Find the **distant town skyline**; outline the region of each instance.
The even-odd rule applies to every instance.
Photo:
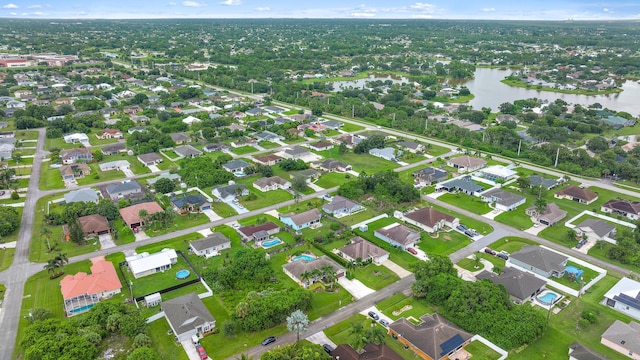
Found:
[[[640,1],[613,0],[609,1],[543,0],[524,2],[497,0],[482,1],[464,0],[439,0],[427,1],[379,0],[359,1],[327,0],[319,2],[310,1],[272,0],[192,0],[154,1],[146,0],[126,1],[120,0],[102,1],[52,0],[43,2],[15,0],[0,2],[0,18],[98,19],[188,18],[348,18],[385,19],[474,19],[497,20],[619,20],[640,19]]]

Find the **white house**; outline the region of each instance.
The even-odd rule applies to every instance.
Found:
[[[73,134],[65,135],[63,138],[66,143],[84,143],[89,142],[89,138],[86,134],[82,133],[75,133]]]
[[[202,239],[198,239],[190,242],[189,246],[193,253],[199,256],[209,257],[219,255],[220,251],[227,249],[231,247],[231,243],[229,239],[221,233],[216,232]]]
[[[113,161],[99,164],[99,167],[101,171],[119,170],[129,169],[130,167],[130,163],[126,160],[115,160],[117,161]]]
[[[132,256],[126,257],[126,261],[131,272],[135,278],[139,278],[165,271],[171,269],[172,265],[177,264],[177,252],[173,249],[166,249],[166,248],[157,253],[151,254],[146,252]]]
[[[177,298],[166,301],[161,304],[161,308],[173,332],[180,342],[191,339],[194,335],[199,337],[211,331],[215,328],[216,321],[196,293],[191,293]]]
[[[617,311],[632,317],[640,321],[640,282],[624,277],[615,284],[604,296],[604,303]]]

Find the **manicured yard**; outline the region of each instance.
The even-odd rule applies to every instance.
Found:
[[[365,127],[354,124],[345,122],[341,128],[340,128],[342,131],[349,132],[359,131],[365,129],[363,128]]]
[[[13,260],[15,252],[14,248],[4,248],[0,249],[0,271],[6,270],[11,264]]]
[[[363,221],[368,220],[378,215],[378,213],[373,210],[369,209],[365,209],[356,213],[355,214],[339,218],[338,220],[343,223],[350,226],[357,224]]]
[[[355,278],[361,281],[366,286],[375,290],[379,290],[399,280],[399,276],[386,267],[381,265],[370,264],[363,267],[358,267],[354,272]]]
[[[465,258],[463,259],[457,263],[457,265],[466,270],[473,272],[477,271],[482,270],[484,266],[480,263],[479,263],[476,268],[476,260],[474,259]],[[481,254],[477,253],[478,258],[481,259]]]
[[[161,155],[163,154],[170,158],[171,159],[179,159],[180,157],[175,151],[168,149],[170,150],[161,150]],[[163,162],[166,158],[167,157],[163,157]]]
[[[138,297],[148,295],[166,288],[177,285],[196,278],[197,276],[181,257],[178,254],[178,260],[176,264],[172,265],[171,269],[166,271],[135,279],[127,267],[123,267],[123,271],[127,279],[126,283],[133,282],[132,288],[134,297]],[[176,278],[176,273],[182,269],[190,270],[190,275],[186,279],[180,280]]]
[[[412,264],[420,260],[409,253],[399,248],[395,248],[390,244],[374,236],[375,230],[388,225],[389,225],[399,221],[393,218],[384,218],[368,224],[368,229],[366,232],[362,232],[358,229],[355,230],[356,234],[364,238],[378,246],[390,252],[390,260],[406,270],[411,270]]]
[[[353,175],[349,174],[334,172],[328,172],[330,173],[323,174],[314,184],[321,187],[326,189],[341,185],[348,181],[355,179]]]
[[[186,215],[178,215],[175,217],[174,226],[159,227],[155,230],[153,227],[149,229],[145,229],[145,233],[151,237],[161,235],[172,232],[189,228],[207,223],[210,221],[208,217],[201,213],[193,213]]]
[[[505,251],[511,254],[519,250],[526,245],[538,245],[538,244],[528,239],[516,237],[505,237],[493,243],[490,248],[497,251]]]
[[[483,343],[479,341],[474,341],[465,347],[465,350],[471,354],[473,359],[482,360],[498,360],[501,356],[500,354],[487,346]]]
[[[126,178],[125,174],[121,171],[117,170],[101,171],[97,163],[88,164],[91,169],[91,173],[87,176],[77,179],[77,182],[79,186],[100,182],[114,180],[118,180]],[[59,169],[51,169],[57,172],[60,177]]]
[[[45,190],[64,189],[64,184],[61,174],[58,168],[50,168],[50,162],[43,162],[41,166],[41,170],[39,183],[39,187],[41,190]]]
[[[310,320],[314,320],[324,315],[337,310],[341,307],[353,302],[353,298],[351,294],[336,283],[334,292],[323,292],[325,291],[314,292],[311,304],[311,309],[308,314]]]
[[[453,194],[449,193],[439,196],[437,199],[460,208],[474,213],[480,215],[488,213],[492,211],[491,207],[485,202],[484,202],[479,198],[460,193]]]
[[[116,239],[112,233],[112,237],[114,240],[115,244],[119,246],[122,245],[136,241],[135,240],[135,236],[133,232],[130,227],[126,225],[122,219],[117,219],[114,223],[114,228],[118,233],[118,238]]]
[[[260,143],[259,141],[259,146],[260,146],[266,149],[271,149],[280,147],[282,145],[273,142],[267,141],[261,141]]]
[[[245,218],[238,220],[238,223],[244,226],[257,224],[260,220],[262,223],[267,222],[273,222],[281,226],[283,226],[283,224],[276,218],[268,214],[260,214],[262,215],[257,215]]]
[[[56,139],[49,138],[45,138],[45,150],[49,151],[55,148],[62,150],[63,149],[67,149],[78,148],[80,144],[76,143],[66,143],[63,138],[54,138]],[[93,139],[89,138],[89,139],[90,144]]]
[[[496,221],[503,223],[520,230],[524,230],[529,228],[533,226],[531,219],[525,212],[526,208],[530,206],[531,202],[527,201],[526,203],[519,206],[515,209],[511,211],[504,212],[495,217]]]
[[[179,166],[174,162],[163,157],[163,161],[161,163],[157,164],[157,167],[161,170],[169,170],[173,168],[179,168]],[[138,162],[139,162],[137,159],[135,160]]]
[[[214,201],[211,206],[212,209],[215,213],[224,218],[232,216],[237,215],[237,213],[235,209],[234,209],[229,205],[223,202],[215,201]]]
[[[149,324],[147,332],[151,339],[153,348],[160,354],[160,359],[173,360],[187,360],[189,359],[181,344],[178,342],[174,341],[174,335],[169,335],[167,331],[171,330],[167,320],[163,317]]]
[[[386,160],[367,154],[356,154],[352,152],[348,152],[340,155],[338,147],[334,147],[330,150],[316,152],[326,158],[332,158],[346,163],[352,166],[353,169],[357,172],[365,171],[370,173],[394,169],[400,165],[395,162]]]
[[[428,234],[424,232],[421,233],[422,240],[418,243],[418,247],[424,251],[429,255],[448,255],[466,246],[471,243],[471,240],[466,236],[454,230],[447,232],[439,232],[437,238],[433,238]]]
[[[291,212],[298,213],[314,208],[320,208],[324,202],[323,199],[313,198],[307,200],[296,203],[277,209],[280,214],[286,214]]]
[[[259,151],[257,149],[251,146],[241,146],[243,147],[238,147],[236,148],[230,147],[230,151],[238,155],[242,155],[251,153]]]
[[[293,199],[292,194],[285,190],[280,189],[266,192],[263,192],[252,187],[249,187],[249,192],[257,197],[255,199],[250,201],[244,200],[246,197],[240,197],[240,203],[245,206],[249,210],[254,210],[259,209]]]
[[[438,206],[434,204],[427,204],[431,207],[444,213],[451,215],[460,219],[460,223],[465,225],[469,228],[474,229],[481,234],[486,235],[492,232],[493,230],[492,226],[488,224],[471,218],[448,209]]]
[[[19,130],[15,132],[15,138],[19,140],[37,140],[38,138],[38,131],[33,131]],[[27,143],[30,144],[36,144],[34,143]]]
[[[411,297],[407,297],[401,293],[398,293],[378,303],[376,307],[387,316],[393,320],[405,317],[406,318],[411,316],[418,320],[426,314],[433,314],[434,310],[423,301]],[[399,312],[405,307],[405,311]],[[396,314],[393,314],[395,310]]]

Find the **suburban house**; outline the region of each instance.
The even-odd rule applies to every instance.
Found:
[[[321,214],[318,209],[314,208],[298,214],[293,213],[285,215],[280,214],[279,217],[280,219],[285,225],[290,227],[297,231],[301,230],[305,228],[319,226],[320,224]]]
[[[288,181],[278,176],[273,176],[271,177],[264,177],[257,180],[253,183],[253,186],[260,191],[264,192],[281,189],[284,190],[291,188],[291,183]]]
[[[336,120],[327,120],[319,123],[321,125],[328,129],[333,130],[339,130],[343,125],[344,127],[344,123]]]
[[[420,232],[401,224],[395,223],[388,226],[378,229],[374,231],[374,236],[385,241],[395,247],[405,250],[410,247],[415,248],[416,244],[421,238]]]
[[[602,334],[600,343],[620,353],[633,359],[640,359],[640,323],[632,321],[628,324],[625,323],[619,320],[615,320],[613,324]]]
[[[116,200],[135,195],[142,194],[143,190],[142,186],[136,181],[127,180],[125,181],[108,185],[104,188],[107,194],[111,200]]]
[[[446,191],[451,193],[456,192],[461,192],[468,195],[473,196],[480,196],[481,191],[484,191],[484,187],[480,185],[473,181],[471,176],[465,174],[465,176],[457,178],[444,182],[437,184],[434,191]]]
[[[568,185],[568,186],[558,191],[554,195],[554,197],[560,199],[566,199],[578,202],[586,205],[590,204],[598,199],[598,195],[591,190],[574,185]]]
[[[307,170],[302,170],[291,174],[290,177],[292,179],[299,176],[304,177],[308,183],[309,183],[318,179],[321,175],[321,173],[313,169],[305,169]]]
[[[92,202],[98,204],[99,200],[98,192],[95,190],[87,188],[88,189],[81,189],[72,191],[64,195],[64,200],[65,204],[76,202]]]
[[[178,256],[174,249],[165,248],[158,252],[153,254],[146,252],[126,257],[127,266],[128,266],[131,273],[136,279],[171,269],[172,265],[177,264]]]
[[[249,163],[245,161],[241,160],[232,160],[222,165],[223,169],[234,174],[236,176],[240,175],[244,175],[245,171],[245,167],[246,168],[253,166]]]
[[[351,200],[341,196],[337,195],[332,197],[331,201],[322,207],[323,211],[337,218],[348,216],[354,213],[363,209],[362,206],[356,203]]]
[[[422,359],[429,360],[436,360],[445,359],[457,350],[469,344],[471,340],[472,335],[457,327],[438,314],[428,315],[428,314],[421,317],[422,322],[417,326],[405,318],[401,318],[390,324],[388,330],[390,335],[402,343]]]
[[[177,212],[181,214],[185,214],[191,212],[199,212],[211,209],[211,202],[204,198],[202,195],[196,194],[197,195],[180,196],[172,197],[170,201]]]
[[[577,341],[574,341],[569,347],[569,360],[609,360],[609,358],[602,355],[596,352],[585,346]]]
[[[393,161],[398,161],[397,156],[398,156],[402,155],[402,151],[396,149],[391,147],[386,147],[381,149],[375,148],[369,150],[369,154],[386,160]]]
[[[331,159],[327,159],[320,162],[316,162],[312,163],[312,167],[328,172],[346,172],[352,170],[352,166],[337,160]]]
[[[599,219],[590,218],[583,221],[575,227],[576,234],[581,237],[585,237],[589,240],[595,242],[599,240],[608,239],[614,239],[616,234],[616,227],[613,225],[603,220]]]
[[[126,147],[125,144],[121,143],[117,143],[113,144],[107,145],[101,148],[101,151],[103,155],[114,155],[126,151]]]
[[[554,225],[567,216],[567,212],[561,209],[557,204],[553,203],[549,203],[542,212],[538,213],[536,206],[531,206],[525,210],[526,215],[536,219],[537,222],[544,225],[550,226]]]
[[[139,218],[140,210],[145,210],[149,216],[159,212],[163,212],[164,211],[160,205],[156,202],[144,202],[120,209],[119,210],[121,216],[124,221],[130,228],[134,229],[138,227],[143,225],[143,219]]]
[[[245,196],[249,194],[247,187],[243,184],[233,184],[229,185],[224,186],[220,185],[213,188],[212,194],[223,201],[228,202],[235,200],[239,196]]]
[[[607,213],[619,215],[626,217],[631,220],[638,220],[640,217],[640,202],[633,202],[623,199],[611,199],[601,206],[601,211]]]
[[[71,316],[86,312],[91,309],[94,305],[102,300],[110,298],[114,295],[120,293],[122,287],[114,266],[110,261],[106,261],[103,255],[91,259],[92,264],[90,268],[91,274],[80,272],[74,275],[66,275],[60,282],[61,292],[63,297],[66,316]]]
[[[330,266],[335,272],[336,279],[342,277],[347,273],[345,269],[325,255],[324,255],[309,261],[303,259],[296,261],[292,261],[284,265],[283,266],[283,272],[297,283],[305,288],[322,279],[315,278],[315,277],[307,279],[302,275],[312,273],[315,269],[322,271],[325,266]]]
[[[86,162],[90,162],[94,159],[90,149],[86,148],[74,148],[76,149],[60,150],[60,157],[63,164],[69,164]]]
[[[147,184],[151,186],[154,186],[157,181],[161,179],[165,179],[165,178],[177,183],[181,182],[181,177],[179,174],[175,173],[163,173],[158,176],[153,178],[147,178]]]
[[[273,154],[266,154],[268,155],[254,156],[253,157],[254,161],[259,164],[267,166],[271,166],[275,165],[283,160],[283,158],[277,155]]]
[[[99,139],[121,139],[123,138],[123,134],[120,130],[116,129],[104,129],[96,133],[96,137]]]
[[[359,260],[365,262],[370,261],[378,265],[389,259],[389,252],[360,237],[355,237],[350,244],[338,249],[338,254],[346,260],[350,262],[356,262]]]
[[[312,155],[310,151],[307,149],[303,148],[299,146],[295,146],[291,148],[287,148],[281,153],[284,158],[296,160],[299,159]]]
[[[90,174],[91,169],[88,165],[83,163],[78,164],[64,165],[59,168],[59,170],[64,181],[70,181],[74,182],[74,180],[78,178],[82,178]]]
[[[64,141],[67,143],[82,143],[89,142],[89,139],[87,135],[83,133],[73,133],[75,134],[70,134],[63,136]]]
[[[146,154],[138,155],[137,158],[143,165],[147,166],[156,165],[162,162],[163,160],[161,156],[159,154],[155,153],[148,153]]]
[[[94,214],[80,217],[79,216],[78,220],[83,231],[85,238],[93,235],[99,235],[108,234],[112,231],[108,221],[106,217],[98,214]],[[70,235],[68,225],[65,224],[63,227],[63,231],[65,235],[65,238],[68,242],[70,239]]]
[[[475,276],[477,280],[488,280],[497,285],[503,285],[509,294],[512,300],[517,304],[523,304],[532,299],[543,290],[546,283],[544,280],[540,279],[529,273],[510,267],[505,267],[499,275],[492,272],[484,270]]]
[[[254,138],[255,137],[257,141],[268,141],[272,142],[277,141],[284,140],[284,137],[269,131],[265,131],[258,133],[254,134]]]
[[[569,257],[539,246],[525,245],[522,249],[516,252],[512,253],[507,261],[507,267],[511,264],[515,265],[523,269],[547,278],[555,277],[560,278],[564,276],[566,265]]]
[[[130,134],[132,134],[136,132],[147,132],[146,127],[142,126],[137,126],[135,127],[130,128],[126,131]]]
[[[447,160],[447,165],[456,169],[461,173],[466,172],[470,172],[478,170],[484,167],[487,163],[483,160],[479,158],[470,157],[470,156],[465,155]]]
[[[202,151],[199,150],[190,145],[185,145],[181,146],[178,146],[173,149],[175,153],[184,158],[191,158],[202,155]]]
[[[206,152],[223,151],[228,149],[228,146],[224,144],[217,144],[212,143],[208,144],[203,147],[203,151]]]
[[[335,138],[332,138],[331,141],[338,145],[343,143],[348,147],[346,148],[351,149],[357,145],[361,140],[362,139],[352,134],[346,134]]]
[[[615,284],[604,296],[604,304],[614,309],[619,312],[632,317],[640,321],[640,282],[624,277]]]
[[[126,160],[115,160],[117,161],[112,161],[99,164],[99,167],[101,171],[121,170],[126,169],[130,169],[130,163]]]
[[[544,178],[538,175],[532,175],[528,177],[528,178],[530,182],[530,187],[532,188],[536,187],[540,185],[549,190],[556,187],[557,186],[562,182],[556,179]]]
[[[326,141],[320,141],[320,142],[309,144],[309,148],[316,151],[322,151],[331,150],[334,146],[335,145],[331,143]]]
[[[15,146],[15,142],[16,142],[15,138],[11,138],[7,139],[0,139],[0,151],[0,160],[4,159],[8,159],[12,157],[13,151],[17,150],[16,149]],[[3,141],[8,139],[8,142]]]
[[[432,233],[441,230],[446,226],[452,228],[454,228],[459,225],[459,219],[429,207],[426,207],[409,213],[403,214],[397,211],[394,216],[401,219],[410,224],[422,229],[427,232]]]
[[[443,180],[447,179],[447,172],[443,170],[431,167],[428,167],[423,169],[413,172],[414,182],[414,186],[417,188],[421,188],[426,186],[430,186]]]
[[[189,244],[189,248],[192,250],[195,255],[207,257],[213,256],[217,256],[222,250],[227,249],[231,247],[231,243],[229,239],[221,233],[215,232],[204,238],[191,241]]]
[[[396,145],[401,148],[412,153],[424,153],[425,151],[425,146],[422,144],[416,142],[410,141],[401,141],[396,144]]]
[[[494,208],[498,210],[507,211],[511,211],[518,207],[526,202],[526,197],[500,189],[494,188],[482,193],[481,195],[482,201],[493,204]]]
[[[510,169],[506,167],[499,165],[493,165],[495,166],[490,166],[480,170],[481,176],[482,177],[491,181],[507,181],[512,179],[517,176],[517,172]]]
[[[252,225],[241,227],[237,230],[241,236],[243,241],[247,242],[251,241],[260,242],[269,239],[269,236],[274,235],[280,232],[280,227],[276,224],[272,222],[268,222],[262,224],[256,225]]]
[[[161,308],[175,336],[181,341],[190,340],[194,334],[199,337],[214,330],[216,323],[214,318],[196,293],[190,293],[185,295],[166,301],[161,304]]]
[[[371,343],[367,343],[363,349],[363,353],[359,353],[349,345],[343,344],[338,345],[331,353],[332,359],[347,360],[401,360],[405,359],[384,343],[378,345]]]
[[[190,115],[183,119],[182,118],[182,122],[188,125],[192,125],[194,123],[198,123],[202,121],[202,120],[193,116]]]
[[[185,144],[191,141],[191,138],[182,133],[172,133],[174,134],[170,134],[171,139],[175,142],[176,146],[177,145]]]
[[[264,111],[269,114],[280,114],[286,111],[285,109],[275,106],[267,106],[263,108]]]

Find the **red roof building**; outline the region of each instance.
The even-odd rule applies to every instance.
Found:
[[[92,258],[91,274],[80,272],[74,275],[68,275],[63,278],[60,283],[66,315],[71,316],[85,312],[91,309],[95,304],[104,299],[110,298],[114,295],[120,293],[122,286],[112,262],[106,261],[102,255],[101,257]]]
[[[143,225],[143,220],[139,216],[140,210],[146,210],[149,216],[159,212],[164,212],[163,208],[156,202],[144,202],[146,203],[141,203],[124,208],[120,209],[119,211],[125,223],[132,229]]]

